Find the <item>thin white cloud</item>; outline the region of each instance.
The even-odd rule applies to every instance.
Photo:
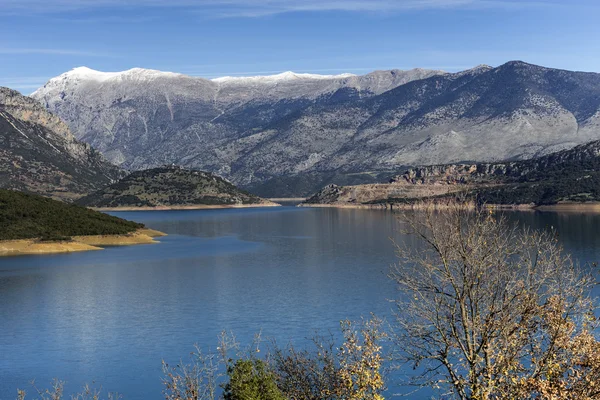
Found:
[[[37,84],[40,82],[46,82],[49,78],[45,76],[34,76],[30,77],[0,77],[0,84],[5,84],[9,83],[15,85],[30,85]]]
[[[53,21],[68,24],[113,24],[117,25],[122,24],[140,24],[155,21],[159,19],[157,16],[120,16],[116,15],[102,16],[88,16],[74,17],[72,14],[67,17],[54,17],[50,20]]]
[[[40,48],[0,48],[0,54],[7,55],[26,55],[30,54],[45,55],[71,55],[76,56],[99,57],[114,57],[114,55],[103,53],[76,50],[66,49]]]
[[[45,84],[50,78],[42,76],[28,77],[0,77],[0,87],[8,87],[15,90],[18,90],[23,93],[28,93],[33,91],[39,88]]]
[[[563,1],[553,0],[51,0],[0,0],[0,12],[5,13],[31,12],[44,13],[56,13],[72,11],[92,10],[102,8],[134,9],[164,7],[176,7],[192,9],[207,15],[217,17],[256,17],[295,12],[341,11],[354,12],[398,12],[415,10],[469,8],[480,8],[511,9],[527,7],[540,7],[564,5]],[[572,0],[571,6],[575,5],[582,0]]]
[[[45,84],[43,81],[38,83],[24,84],[10,82],[10,81],[5,83],[0,81],[0,87],[7,87],[16,90],[22,91],[23,89],[27,89],[33,91],[37,90]]]
[[[413,11],[443,9],[488,9],[515,10],[536,7],[560,6],[565,5],[551,0],[530,1],[526,0],[396,0],[357,0],[353,1],[337,0],[308,0],[304,1],[284,0],[273,0],[264,2],[244,1],[232,1],[229,7],[215,8],[213,16],[225,18],[230,17],[261,17],[280,14],[298,12],[329,12],[333,11],[377,13],[393,13]],[[207,10],[200,10],[205,14]]]

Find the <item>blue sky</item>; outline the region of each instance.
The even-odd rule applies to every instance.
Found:
[[[210,78],[226,75],[261,75],[288,71],[330,74],[345,72],[362,74],[377,69],[422,67],[456,71],[482,64],[498,65],[516,59],[551,67],[600,72],[600,0],[252,0],[0,0],[0,85],[30,93],[50,78],[78,66],[84,66],[103,71],[117,71],[137,67],[160,69]]]

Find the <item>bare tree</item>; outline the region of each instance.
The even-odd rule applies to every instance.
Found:
[[[271,357],[278,379],[278,385],[287,396],[292,399],[318,400],[331,398],[341,391],[342,384],[339,372],[338,351],[332,334],[327,336],[317,335],[311,338],[315,346],[315,350],[299,349],[290,344],[285,348],[280,348],[274,341],[272,345]]]
[[[222,371],[223,360],[217,353],[205,353],[196,345],[196,351],[191,354],[191,362],[187,363],[182,361],[174,366],[170,366],[163,359],[162,368],[164,376],[162,380],[164,387],[163,393],[166,400],[215,400],[220,378],[225,375]]]
[[[36,385],[35,381],[31,381],[31,385],[36,394],[38,400],[62,400],[65,398],[64,389],[65,382],[54,378],[50,389],[39,389]],[[81,392],[79,392],[68,397],[72,400],[101,400],[102,387],[96,388],[88,384],[85,384]],[[26,390],[17,389],[17,400],[26,400]],[[122,398],[118,393],[108,393],[106,398],[109,400],[118,400]]]
[[[341,399],[350,400],[383,400],[382,393],[385,388],[383,373],[384,354],[381,345],[387,334],[382,330],[383,321],[372,315],[371,319],[355,323],[345,320],[340,323],[344,340],[338,348],[332,336],[326,337],[319,335],[313,337],[314,349],[297,350],[292,346],[282,349],[274,343],[271,357],[275,374],[277,375],[279,386],[286,398],[308,400]]]
[[[592,282],[590,276],[581,272],[563,252],[553,234],[522,230],[484,208],[474,209],[459,203],[445,205],[439,213],[432,204],[422,204],[417,212],[403,214],[401,220],[418,242],[397,246],[399,261],[390,274],[400,291],[397,307],[397,358],[405,365],[413,366],[418,373],[407,383],[419,386],[429,386],[460,399],[523,398],[547,398],[542,389],[546,386],[560,386],[574,394],[582,381],[600,385],[597,380],[600,363],[594,364],[594,354],[575,354],[574,342],[587,342],[586,352],[599,350],[594,335],[593,303],[588,295]]]

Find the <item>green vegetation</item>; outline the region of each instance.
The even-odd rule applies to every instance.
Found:
[[[599,155],[600,142],[592,142],[569,150],[556,153],[536,159],[514,163],[513,170],[507,173],[507,179],[502,186],[478,190],[477,194],[481,201],[492,204],[524,204],[547,205],[555,204],[559,202],[575,202],[600,201],[600,159]]]
[[[73,236],[96,235],[106,235],[127,234],[143,227],[143,225],[98,212],[79,206],[65,203],[36,195],[7,190],[0,190],[0,240],[31,239],[35,238],[43,240],[68,240]]]
[[[223,395],[225,400],[285,400],[285,398],[277,386],[276,380],[276,376],[269,368],[267,364],[263,360],[257,359],[252,360],[248,359],[241,359],[228,366],[227,373],[229,380],[224,386],[224,393]]]

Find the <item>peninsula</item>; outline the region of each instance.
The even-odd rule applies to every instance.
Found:
[[[147,228],[142,224],[126,220],[88,209],[77,205],[69,204],[40,196],[11,190],[0,190],[0,256],[61,253],[95,250],[100,250],[105,246],[110,246],[157,243],[154,238],[165,234]]]

